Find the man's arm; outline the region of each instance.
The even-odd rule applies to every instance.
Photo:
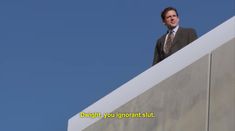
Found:
[[[190,43],[197,39],[198,37],[197,38],[197,34],[195,30],[196,29],[191,29],[189,35],[189,43]]]
[[[152,66],[153,66],[159,62],[160,62],[160,47],[161,49],[160,45],[160,41],[158,40],[156,44],[155,50],[154,53],[154,57]]]

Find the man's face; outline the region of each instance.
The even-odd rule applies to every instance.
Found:
[[[163,20],[164,24],[169,28],[167,29],[172,29],[176,27],[179,23],[179,19],[175,11],[173,10],[171,10],[166,13],[164,21]]]

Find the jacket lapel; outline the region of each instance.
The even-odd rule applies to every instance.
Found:
[[[182,31],[182,29],[183,28],[179,27],[175,35],[173,42],[173,46],[176,45],[175,42],[176,44],[179,39],[180,35]]]
[[[167,33],[164,35],[163,36],[161,39],[161,50],[164,52],[163,50],[165,41],[167,34]]]

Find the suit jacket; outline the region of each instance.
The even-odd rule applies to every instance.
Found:
[[[190,43],[196,39],[197,39],[197,35],[195,30],[191,28],[185,28],[179,27],[175,35],[170,52],[167,54],[165,54],[165,52],[163,50],[164,45],[166,36],[167,36],[167,33],[163,35],[163,36],[159,38],[156,44],[154,55],[153,65],[154,65],[161,61],[172,54],[176,52]]]

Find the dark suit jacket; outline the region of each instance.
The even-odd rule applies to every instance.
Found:
[[[165,38],[167,34],[167,33],[163,35],[163,36],[159,38],[156,44],[154,55],[153,65],[154,65],[161,61],[172,54],[176,52],[190,43],[196,39],[197,39],[197,35],[195,30],[191,28],[185,28],[179,27],[175,35],[173,42],[172,47],[168,55],[165,54],[163,50],[164,42],[165,42]]]

